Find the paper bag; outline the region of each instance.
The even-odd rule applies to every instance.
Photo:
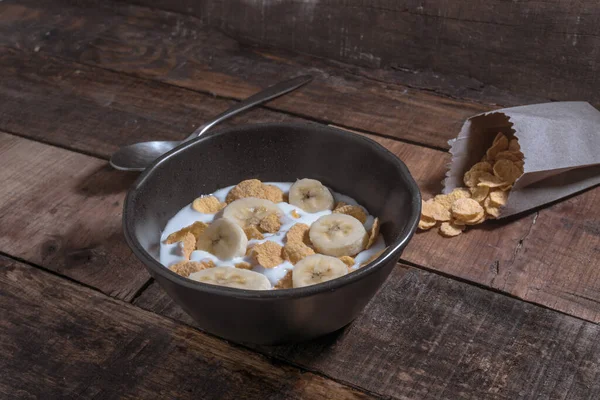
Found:
[[[465,122],[457,138],[450,141],[452,158],[444,183],[444,193],[450,193],[454,188],[464,186],[463,175],[473,165],[480,160],[498,132],[513,134],[517,137],[524,157],[524,173],[515,183],[509,194],[506,206],[502,208],[500,218],[516,214],[560,199],[600,183],[600,112],[586,102],[557,102],[502,109],[474,116]]]

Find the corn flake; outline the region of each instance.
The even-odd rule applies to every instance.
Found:
[[[488,195],[490,190],[489,187],[485,186],[476,186],[478,187],[471,188],[471,198],[476,201],[480,203],[482,203]]]
[[[273,213],[264,218],[260,221],[259,227],[262,231],[270,233],[274,233],[278,232],[281,226],[281,221],[280,223],[279,216],[275,213]]]
[[[283,248],[282,254],[284,259],[289,261],[293,264],[295,264],[307,256],[315,254],[314,250],[303,243],[299,242],[292,242],[286,244]]]
[[[362,207],[353,205],[344,205],[333,210],[333,213],[337,213],[346,214],[351,216],[359,220],[363,224],[366,222],[367,216],[366,212],[364,211]]]
[[[450,211],[451,209],[452,203],[456,200],[460,198],[467,198],[471,197],[471,193],[467,189],[463,188],[455,188],[450,194],[446,194],[436,195],[433,200],[437,203],[443,206],[446,210]]]
[[[431,199],[427,201],[422,201],[422,210],[421,212],[422,216],[439,221],[446,221],[450,220],[451,216],[450,212],[443,206],[439,203],[434,200],[435,199]]]
[[[286,239],[287,243],[303,243],[310,247],[311,243],[309,236],[309,228],[310,228],[307,224],[301,223],[297,223],[291,227],[286,234]]]
[[[368,249],[374,244],[378,237],[380,229],[380,222],[378,218],[375,218],[369,234],[369,238],[366,246],[365,249]]]
[[[211,261],[205,262],[187,261],[183,261],[178,263],[174,264],[169,267],[170,270],[184,277],[188,277],[190,274],[209,268],[215,267],[215,263]]]
[[[493,169],[496,176],[504,182],[511,184],[515,182],[523,173],[523,169],[514,164],[511,160],[498,160],[494,165]]]
[[[289,289],[293,288],[292,271],[293,270],[288,270],[285,276],[274,285],[275,290],[276,289]]]
[[[297,210],[293,209],[295,210],[292,210],[290,214],[293,218],[297,219],[301,217],[301,216],[297,211]]]
[[[192,225],[185,227],[180,230],[173,233],[168,236],[166,240],[166,244],[171,244],[177,242],[182,241],[187,233],[192,233],[196,239],[201,235],[208,226],[208,224],[198,221],[192,224]]]
[[[456,219],[460,219],[466,221],[471,219],[475,217],[481,213],[483,213],[483,209],[479,203],[475,200],[466,198],[462,198],[455,201],[452,206],[452,214]]]
[[[494,218],[498,218],[500,215],[500,208],[493,205],[489,196],[485,201],[484,204],[485,212],[490,216]]]
[[[520,151],[520,146],[518,140],[519,139],[514,138],[509,141],[509,143],[508,150],[511,151],[515,152]]]
[[[387,247],[378,252],[372,256],[367,260],[360,265],[361,268],[376,260],[379,257],[387,250]]]
[[[235,264],[235,268],[242,269],[250,270],[252,269],[252,265],[250,263],[246,262],[240,262]]]
[[[337,202],[333,210],[334,213],[337,209],[338,209],[348,205],[347,203],[340,201],[338,202]]]
[[[462,233],[466,226],[462,225],[457,225],[453,224],[450,222],[444,222],[440,225],[439,232],[440,234],[445,237],[452,237],[457,236]]]
[[[438,223],[435,219],[422,216],[421,215],[421,219],[420,219],[418,224],[418,228],[422,230],[427,230],[433,227]]]
[[[264,198],[271,201],[275,203],[279,203],[284,201],[284,194],[282,190],[277,187],[273,185],[263,185],[264,194]]]
[[[486,155],[489,160],[495,160],[498,153],[502,151],[508,150],[509,142],[507,137],[503,133],[499,133],[494,140],[494,144],[487,150]]]
[[[505,205],[506,205],[508,197],[508,193],[504,191],[498,190],[500,191],[494,191],[490,193],[489,197],[490,201],[489,200],[490,205],[494,206],[495,207],[501,207]]]
[[[355,259],[349,256],[343,256],[338,258],[346,264],[349,269],[353,267],[355,263]]]
[[[182,241],[182,252],[185,259],[189,260],[192,252],[195,250],[196,244],[196,239],[192,233],[188,232],[184,237]]]
[[[215,196],[204,196],[195,199],[192,204],[192,208],[200,213],[211,214],[217,213],[219,211],[224,208],[228,204],[220,202]]]
[[[263,235],[255,225],[251,225],[243,229],[246,235],[248,240],[256,239],[259,240],[265,239]]]
[[[230,203],[238,199],[250,197],[265,198],[265,192],[263,183],[257,179],[249,179],[241,182],[233,188],[231,190],[228,194],[226,198],[226,202]]]
[[[481,175],[480,175],[478,179],[479,181],[478,186],[486,186],[489,188],[495,188],[503,186],[507,184],[507,182],[496,176],[486,172]]]
[[[508,160],[514,162],[518,162],[522,160],[523,160],[523,154],[520,152],[515,152],[508,150],[507,151],[503,151],[498,153],[496,156],[496,161],[503,160]]]
[[[251,252],[256,262],[260,265],[265,268],[273,268],[280,264],[284,262],[282,255],[282,246],[274,242],[270,241],[268,241],[258,244],[252,247]]]

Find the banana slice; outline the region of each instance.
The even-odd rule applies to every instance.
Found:
[[[222,218],[216,220],[212,223],[204,231],[198,239],[196,245],[196,249],[206,251],[216,256],[222,260],[226,260],[245,255],[246,249],[248,242],[247,237],[242,228],[234,222],[226,218]]]
[[[297,180],[291,187],[289,193],[289,203],[311,213],[333,209],[334,205],[334,200],[332,195],[328,188],[323,185],[320,181],[312,179],[308,179]]]
[[[348,269],[345,263],[337,258],[318,254],[314,254],[306,257],[297,263],[294,267],[292,274],[293,288],[303,287],[320,283],[340,277],[348,273]]]
[[[349,256],[353,256],[357,254],[365,248],[368,238],[366,230],[361,222],[355,218],[349,215],[336,213],[327,215],[321,217],[311,225],[309,232],[309,236],[312,243],[319,253],[336,257]]]
[[[244,229],[253,226],[258,226],[265,219],[273,214],[282,215],[281,211],[276,204],[268,200],[249,197],[236,200],[230,203],[223,211],[223,217],[231,220]]]
[[[271,284],[265,275],[249,270],[230,267],[214,267],[190,274],[189,279],[204,283],[215,285],[237,288],[255,290],[267,290],[271,289]]]

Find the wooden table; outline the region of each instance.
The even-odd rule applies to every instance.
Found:
[[[407,164],[426,198],[439,192],[448,159],[447,146],[467,116],[520,102],[518,97],[499,96],[474,99],[406,85],[395,75],[315,57],[243,44],[204,25],[194,16],[118,2],[83,2],[28,0],[5,0],[0,3],[0,303],[0,398],[274,398],[394,398],[600,399],[600,189],[596,187],[517,218],[487,223],[449,241],[432,232],[416,234],[383,288],[358,319],[344,330],[310,342],[278,347],[254,347],[228,342],[202,332],[156,285],[126,245],[120,228],[124,194],[138,175],[111,170],[106,161],[121,145],[152,139],[180,139],[205,120],[262,87],[298,74],[311,73],[316,80],[301,90],[223,124],[227,126],[260,122],[309,120],[359,131],[390,149]]]

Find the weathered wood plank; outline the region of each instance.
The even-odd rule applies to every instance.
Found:
[[[0,3],[0,44],[30,51],[57,55],[82,62],[221,96],[239,99],[246,97],[261,88],[295,75],[309,73],[315,76],[315,81],[300,90],[269,103],[270,107],[312,119],[400,138],[441,148],[447,148],[447,141],[456,135],[465,118],[496,107],[456,100],[403,86],[398,81],[382,82],[360,76],[350,68],[341,67],[327,61],[308,56],[272,54],[268,51],[244,46],[218,32],[203,27],[197,18],[109,2],[90,7],[78,7],[65,0],[50,4],[39,0],[7,1]]]
[[[208,116],[226,108],[230,102],[187,90],[118,74],[92,67],[80,66],[79,73],[64,73],[79,68],[69,61],[5,50],[0,85],[0,128],[26,136],[108,157],[118,144],[150,139],[155,133],[160,138],[178,138],[182,128],[196,120],[195,113]],[[407,261],[501,290],[534,302],[600,323],[600,272],[593,261],[600,258],[600,241],[597,228],[600,210],[595,205],[600,195],[600,189],[596,188],[583,194],[541,210],[534,225],[535,214],[500,222],[490,222],[454,239],[443,239],[434,232],[417,233],[403,255]],[[372,136],[406,162],[426,198],[439,192],[448,157],[441,152],[389,139]],[[258,109],[231,123],[248,123],[266,121],[298,120],[280,113]],[[95,98],[115,99],[111,103],[97,102]],[[113,234],[121,237],[116,221]],[[120,173],[104,171],[112,176]]]
[[[111,169],[105,161],[0,132],[0,180],[2,187],[0,194],[0,251],[42,266],[94,287],[112,296],[130,300],[149,278],[142,265],[132,254],[125,242],[121,230],[121,218],[124,194],[137,175],[120,173]]]
[[[421,398],[466,399],[522,399],[545,398],[592,399],[600,395],[600,327],[593,324],[414,268],[399,266],[393,272],[379,293],[355,322],[341,331],[307,343],[258,349],[275,357],[392,398],[409,399]],[[194,325],[193,321],[154,283],[133,304]]]
[[[405,72],[403,76],[422,85],[438,88],[442,81],[446,93],[465,93],[463,88],[453,88],[454,83],[470,85],[469,89],[476,93],[491,85],[515,92],[561,100],[588,100],[598,104],[600,100],[599,56],[600,40],[600,5],[594,0],[513,1],[491,0],[470,1],[468,5],[440,0],[426,2],[400,1],[322,0],[315,3],[291,0],[274,2],[266,1],[178,0],[174,1],[134,0],[132,2],[196,15],[207,23],[217,26],[231,36],[244,41],[288,49],[368,67],[394,69]]]
[[[182,140],[200,124],[228,108],[236,102],[216,98],[157,82],[139,79],[117,73],[33,53],[28,54],[10,48],[0,47],[0,99],[0,129],[106,158],[123,145],[150,140]],[[220,126],[267,122],[293,121],[299,118],[258,108],[251,112],[240,115],[224,122]]]
[[[0,256],[0,307],[3,316],[0,322],[0,396],[4,398],[79,398],[112,399],[116,398],[221,399],[259,398],[264,399],[295,399],[318,398],[361,399],[377,398],[312,373],[270,360],[260,355],[204,334],[168,319],[116,300],[31,267]]]

